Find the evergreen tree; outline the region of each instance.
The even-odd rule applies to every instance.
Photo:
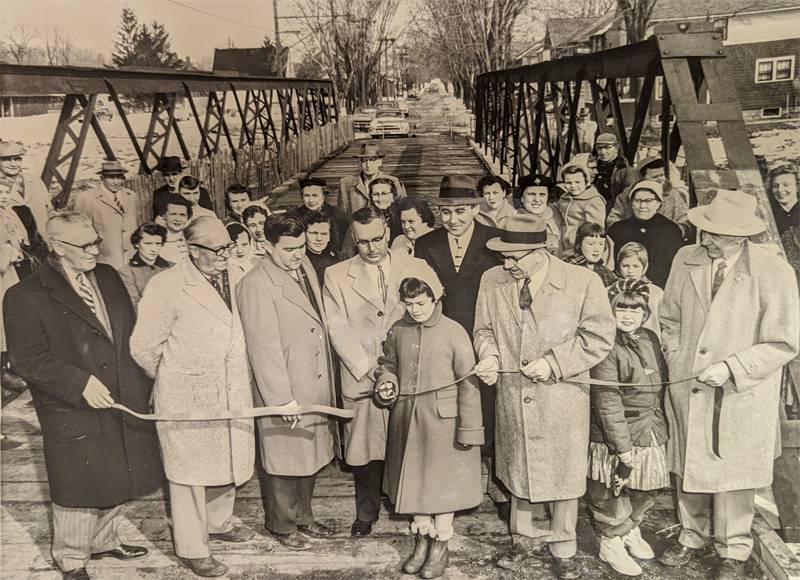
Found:
[[[129,66],[133,55],[135,51],[136,37],[139,26],[138,18],[133,10],[129,8],[123,8],[121,18],[121,22],[117,34],[117,39],[114,43],[114,51],[112,54],[112,62],[116,67]]]
[[[118,38],[115,42],[115,50],[112,56],[112,62],[116,67],[170,68],[181,68],[184,63],[172,50],[168,32],[163,24],[155,21],[149,25],[139,23],[134,11],[129,8],[123,8],[120,26],[118,30]]]

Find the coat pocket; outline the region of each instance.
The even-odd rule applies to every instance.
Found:
[[[437,401],[437,412],[441,418],[453,418],[457,417],[458,411],[457,400],[454,398],[447,400],[443,400]]]
[[[39,417],[43,433],[43,437],[61,442],[76,441],[99,435],[101,430],[97,411],[80,409],[70,410],[63,410],[50,409],[40,410]]]

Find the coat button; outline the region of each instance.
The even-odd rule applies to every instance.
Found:
[[[384,315],[383,311],[378,311],[377,314],[378,317],[383,317]]]
[[[704,355],[708,352],[706,348],[701,348],[703,347],[699,348],[699,353],[700,355]]]
[[[101,369],[105,369],[109,366],[105,363],[102,363],[99,365]]]
[[[310,330],[311,333],[315,333],[316,329],[315,327],[312,327]]]
[[[524,403],[531,403],[532,399],[529,397],[525,397],[523,400]]]
[[[699,393],[701,389],[696,387],[694,388],[692,388],[692,393]]]
[[[521,363],[522,366],[527,366],[529,363],[529,361],[527,360],[522,360]]]

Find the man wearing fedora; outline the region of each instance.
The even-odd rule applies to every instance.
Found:
[[[360,170],[357,174],[343,177],[340,182],[340,187],[336,205],[350,215],[362,207],[370,205],[371,201],[369,187],[370,182],[379,177],[385,178],[394,181],[398,198],[406,196],[405,188],[396,177],[384,173],[381,169],[384,155],[375,144],[363,143],[358,153],[353,156],[359,160]]]
[[[555,559],[557,578],[578,578],[581,572],[576,560],[576,529],[579,498],[585,494],[590,415],[589,370],[605,358],[613,346],[616,326],[601,279],[586,268],[567,264],[547,252],[547,223],[537,216],[519,215],[509,217],[501,233],[487,242],[487,248],[503,257],[503,265],[492,268],[483,275],[475,311],[474,342],[479,362],[476,368],[479,379],[496,387],[495,469],[512,496],[510,526],[513,546],[496,563],[508,570],[518,570],[531,556],[534,540],[545,541]],[[551,520],[547,529],[539,527],[536,515],[544,502],[550,502]]]
[[[99,261],[113,266],[116,270],[120,270],[126,262],[125,255],[133,251],[130,238],[138,226],[137,213],[136,194],[123,186],[126,171],[119,161],[102,161],[99,185],[92,189],[77,193],[72,203],[74,210],[89,215],[101,239]]]
[[[12,205],[24,205],[28,207],[36,223],[39,233],[43,238],[47,239],[45,227],[49,214],[52,212],[51,197],[41,178],[22,170],[22,163],[24,152],[19,144],[11,142],[0,142],[0,191],[5,192],[12,200]]]
[[[489,269],[500,263],[498,255],[486,248],[486,242],[499,234],[497,229],[482,224],[476,221],[483,199],[476,190],[475,183],[471,177],[463,175],[452,175],[443,177],[440,186],[439,197],[432,201],[439,206],[442,226],[418,238],[415,244],[415,256],[426,260],[436,273],[445,288],[445,293],[442,299],[443,313],[463,326],[471,336],[475,319],[475,306],[482,275]],[[497,507],[501,519],[508,519],[508,496],[495,476],[492,460],[494,452],[494,390],[484,386],[481,390],[481,399],[486,441],[482,449],[482,456],[489,473],[487,493]]]
[[[153,219],[159,223],[159,216],[163,215],[163,211],[167,200],[170,194],[178,194],[181,178],[186,175],[181,158],[177,156],[165,156],[160,160],[158,168],[164,179],[165,184],[153,191],[152,207]],[[200,198],[198,204],[202,207],[213,211],[214,208],[209,194],[206,188],[200,186]]]
[[[689,210],[688,220],[701,231],[700,244],[683,247],[676,255],[659,312],[662,331],[662,344],[672,380],[697,377],[669,386],[666,408],[669,421],[668,468],[675,474],[681,533],[676,544],[662,554],[660,561],[667,566],[684,566],[711,542],[721,559],[717,575],[719,579],[744,578],[744,563],[751,556],[755,490],[771,485],[774,458],[781,453],[778,417],[782,368],[799,352],[800,310],[795,275],[785,260],[748,239],[764,231],[766,226],[758,214],[756,198],[742,191],[719,190],[710,204]]]

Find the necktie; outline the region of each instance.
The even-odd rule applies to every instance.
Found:
[[[83,272],[78,272],[76,275],[76,279],[78,283],[78,292],[81,298],[89,308],[93,314],[97,315],[94,293],[86,276]]]
[[[120,213],[124,213],[124,209],[117,193],[114,193],[113,196],[114,202],[116,206]]]
[[[456,245],[456,249],[453,255],[453,261],[456,272],[458,273],[464,256],[464,252],[459,238],[453,237]]]
[[[387,299],[388,294],[388,290],[385,272],[384,271],[381,265],[378,265],[379,278],[378,282],[379,288],[383,302],[385,303]]]
[[[298,270],[298,275],[300,276],[301,288],[306,296],[309,300],[312,306],[321,319],[321,311],[312,288],[308,279],[305,273],[302,268]]]
[[[229,292],[226,292],[226,281],[227,273],[225,272],[220,274],[209,279],[209,280],[212,285],[216,290],[225,303],[229,310],[231,310],[231,305]]]
[[[725,270],[727,266],[726,262],[723,259],[719,264],[715,273],[712,283],[711,293],[712,301],[724,281],[725,274]]]
[[[529,309],[532,304],[532,297],[529,286],[531,281],[530,278],[526,278],[520,291],[519,301],[521,310]]]

